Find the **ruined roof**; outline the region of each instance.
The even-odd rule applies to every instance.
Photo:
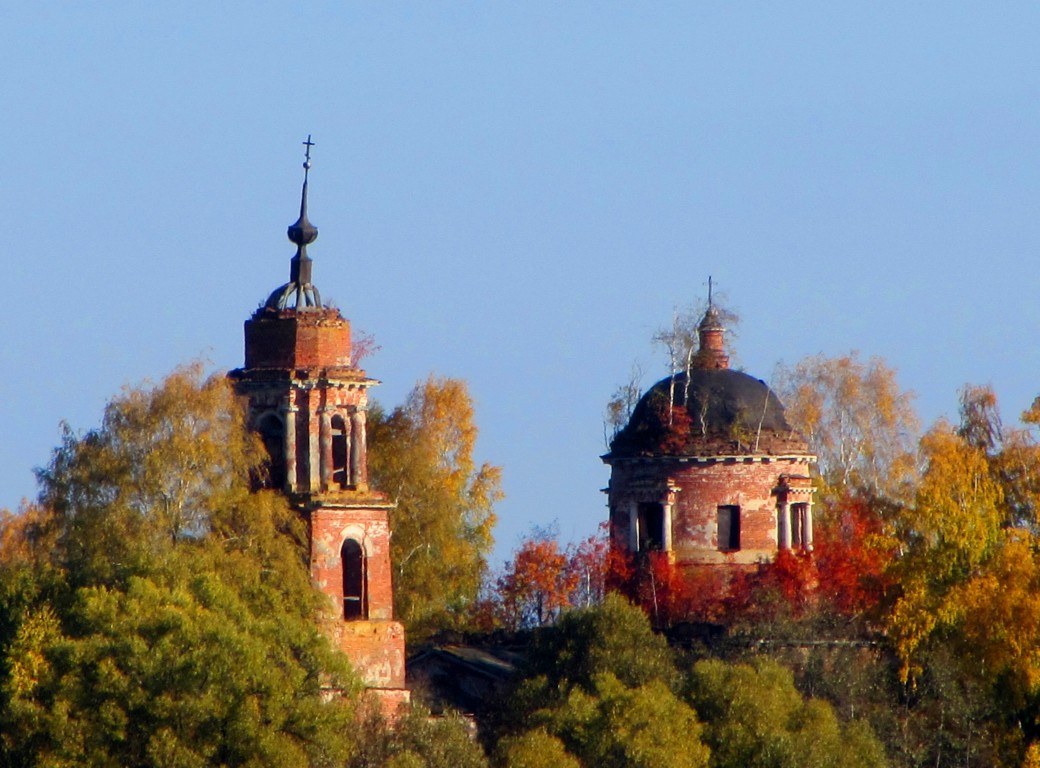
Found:
[[[693,368],[661,380],[642,396],[626,426],[612,440],[607,459],[645,456],[714,454],[721,453],[799,453],[807,450],[804,440],[787,423],[782,404],[765,382],[742,372],[726,368],[716,369]]]

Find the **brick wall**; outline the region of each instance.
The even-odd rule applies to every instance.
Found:
[[[327,623],[323,629],[334,645],[348,656],[353,667],[368,688],[403,689],[405,685],[405,639],[402,625],[394,621],[336,621]]]
[[[279,310],[263,307],[245,323],[245,367],[230,373],[240,394],[249,400],[250,424],[257,425],[273,416],[283,420],[284,467],[288,482],[285,489],[293,506],[307,519],[310,537],[310,568],[313,581],[329,598],[321,627],[335,646],[344,652],[386,717],[393,717],[400,703],[409,699],[405,684],[405,642],[403,626],[394,620],[388,511],[391,506],[385,495],[368,489],[365,462],[365,415],[368,387],[376,383],[351,365],[350,323],[335,309]],[[351,538],[362,547],[363,617],[354,619],[359,602],[350,600],[351,620],[345,620],[343,544]]]
[[[350,365],[351,340],[349,323],[336,309],[294,310],[275,311],[264,308],[245,322],[245,368],[280,368],[287,369],[317,367],[346,367]]]
[[[777,499],[774,492],[784,474],[808,474],[808,457],[786,458],[755,456],[739,456],[715,460],[681,461],[665,458],[631,462],[616,462],[612,467],[610,490],[611,528],[614,545],[627,549],[629,538],[629,505],[641,502],[672,503],[672,551],[676,564],[747,564],[773,559],[778,548]],[[740,549],[735,551],[723,551],[718,540],[718,509],[724,505],[738,506],[740,511]]]
[[[343,570],[341,552],[344,541],[352,537],[362,545],[365,555],[367,590],[368,618],[378,620],[389,620],[393,618],[392,572],[390,563],[388,514],[385,508],[339,508],[322,506],[310,513],[311,555],[310,565],[313,582],[329,597],[331,605],[336,614],[342,616],[343,608]],[[385,499],[380,497],[371,502],[386,505]]]

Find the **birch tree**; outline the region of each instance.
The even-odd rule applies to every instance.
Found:
[[[895,372],[879,357],[864,361],[854,352],[837,358],[816,355],[806,358],[791,368],[780,366],[778,374],[779,390],[788,421],[808,439],[811,451],[817,455],[820,473],[826,485],[835,491],[862,490],[881,496],[903,497],[910,488],[916,473],[915,447],[920,425],[913,409],[913,393],[899,389]]]

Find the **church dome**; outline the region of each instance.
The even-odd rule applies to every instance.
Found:
[[[638,402],[628,423],[612,441],[610,455],[614,457],[663,455],[687,455],[787,451],[792,443],[804,444],[786,421],[782,404],[766,383],[738,370],[693,368],[658,381]]]

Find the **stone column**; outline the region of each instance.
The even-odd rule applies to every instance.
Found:
[[[319,408],[314,404],[320,394],[313,390],[308,392],[307,426],[308,444],[307,461],[309,482],[307,491],[311,493],[320,491],[320,467],[321,463],[320,442],[320,424],[316,423],[320,418]]]
[[[791,521],[791,507],[785,495],[780,505],[779,514],[779,524],[780,534],[779,549],[788,550],[791,548],[792,539],[791,534],[792,530]]]
[[[367,458],[366,435],[366,411],[358,407],[351,415],[351,429],[352,435],[350,457],[350,470],[355,485],[359,490],[367,488]]]
[[[673,504],[667,500],[662,504],[663,518],[662,522],[663,526],[663,536],[662,549],[666,552],[671,552],[673,544],[672,525]]]
[[[812,503],[808,502],[804,505],[803,534],[803,541],[805,552],[812,552],[814,548],[813,543]]]
[[[638,504],[634,501],[628,501],[629,525],[629,551],[633,553],[637,552],[639,548]]]
[[[284,420],[284,454],[286,474],[286,491],[295,493],[297,486],[297,463],[296,432],[296,421],[298,410],[291,402],[291,394],[282,409],[282,413]]]
[[[332,461],[332,440],[330,407],[321,407],[319,414],[320,424],[320,491],[328,491],[331,485]]]

